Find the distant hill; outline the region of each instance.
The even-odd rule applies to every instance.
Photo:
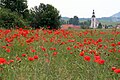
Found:
[[[105,22],[103,21],[108,22],[120,22],[120,18],[116,17],[104,17],[100,18],[97,18],[98,22],[99,21]],[[80,22],[87,21],[87,20],[91,20],[91,18],[79,18]],[[63,17],[60,19],[67,21],[71,18],[68,17]]]
[[[115,17],[120,18],[120,12],[119,12],[115,14],[110,17]]]
[[[71,18],[68,17],[63,17],[60,19],[67,21]]]
[[[112,16],[108,17],[97,18],[97,20],[101,22],[104,22],[107,23],[105,22],[110,23],[114,23],[112,22],[116,23],[120,23],[120,12],[113,14]],[[80,22],[86,21],[92,19],[90,18],[79,18]],[[62,19],[67,21],[71,18],[68,17],[62,17]]]

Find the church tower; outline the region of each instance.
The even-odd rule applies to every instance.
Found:
[[[94,10],[93,11],[91,19],[91,24],[90,28],[97,28],[97,22]]]

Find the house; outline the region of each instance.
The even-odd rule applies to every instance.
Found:
[[[65,24],[61,26],[61,29],[66,30],[71,28],[72,29],[80,29],[80,26],[78,26],[70,24]]]
[[[120,29],[120,24],[119,24],[115,27],[118,29]]]

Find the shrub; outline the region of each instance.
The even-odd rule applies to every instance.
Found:
[[[38,6],[36,6],[30,10],[30,13],[31,17],[30,15],[31,19],[30,17],[31,24],[30,25],[35,28],[45,27],[43,28],[45,28],[49,26],[49,29],[56,29],[60,28],[60,20],[61,16],[59,15],[59,11],[53,6],[49,4],[46,4],[46,5],[42,3],[37,7]]]
[[[15,28],[15,26],[22,27],[24,27],[26,25],[22,17],[17,14],[17,13],[9,11],[11,10],[6,9],[2,9],[4,8],[0,9],[0,27],[8,29],[13,28]]]

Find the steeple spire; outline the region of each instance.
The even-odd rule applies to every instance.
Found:
[[[93,9],[93,13],[92,17],[95,17],[95,13]]]
[[[93,14],[95,14],[94,10],[93,9]]]

